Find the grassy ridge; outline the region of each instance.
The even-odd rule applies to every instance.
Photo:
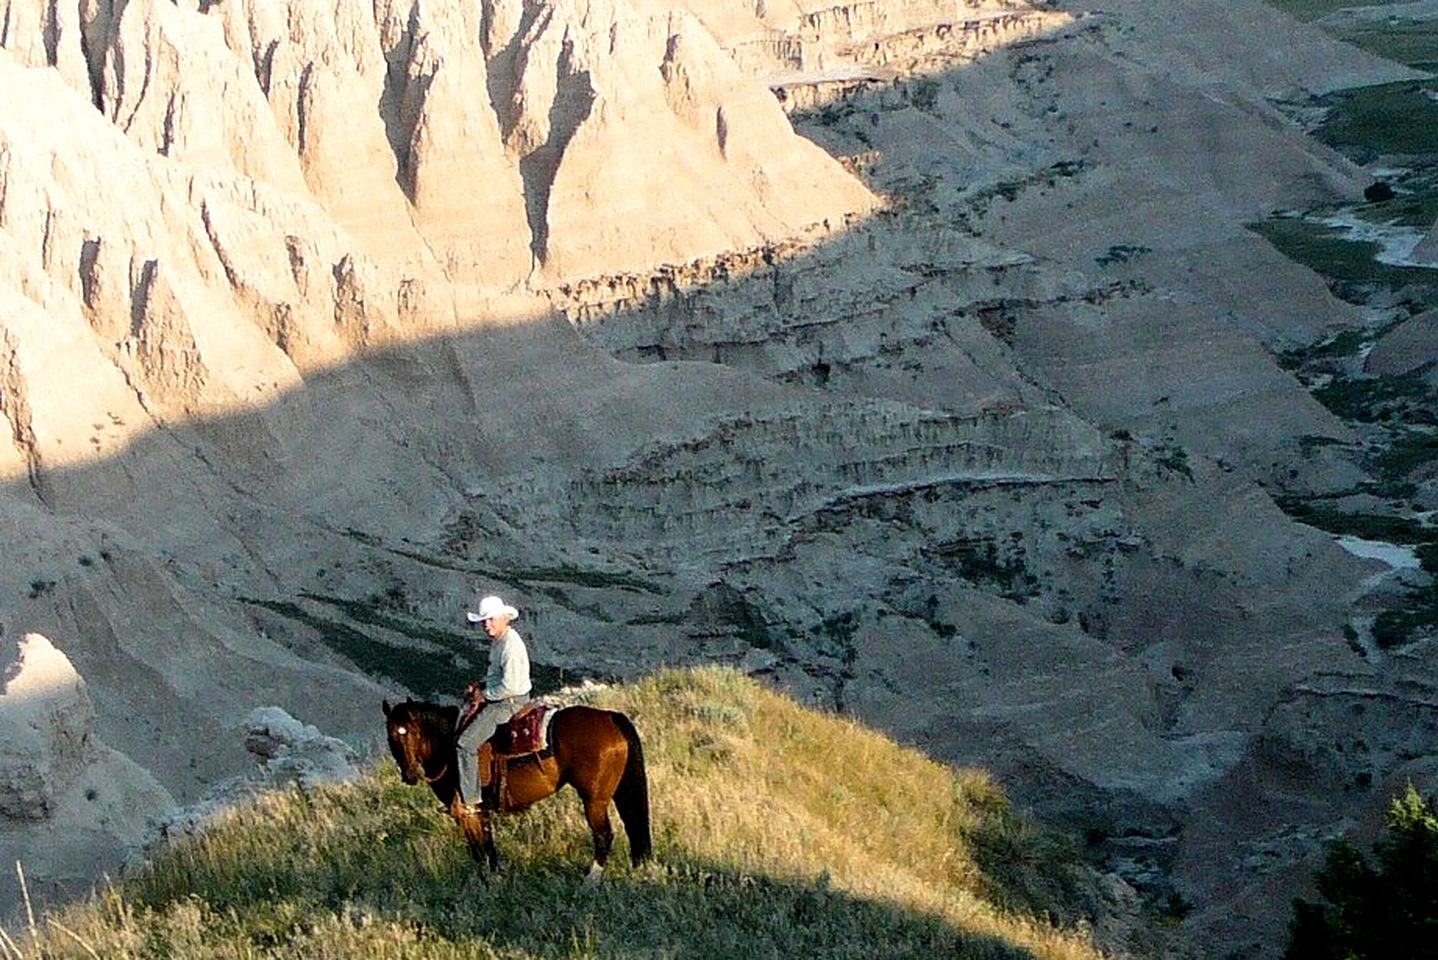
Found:
[[[277,792],[232,813],[206,835],[159,853],[148,870],[38,924],[38,940],[11,934],[27,957],[349,958],[768,957],[942,957],[1089,960],[1098,956],[1082,932],[1083,918],[1103,906],[1088,875],[1065,846],[1041,835],[1016,816],[984,774],[955,772],[855,725],[809,711],[728,670],[664,671],[640,684],[598,692],[599,703],[629,712],[646,740],[658,863],[631,870],[622,838],[602,884],[584,885],[590,842],[571,791],[498,823],[497,840],[510,868],[496,879],[483,880],[427,789],[402,786],[387,757],[357,783],[311,792]]]

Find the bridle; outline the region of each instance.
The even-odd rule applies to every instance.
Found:
[[[425,772],[423,761],[417,761],[417,776],[428,784],[433,785],[445,776],[449,770],[450,764],[447,760],[441,767],[440,770],[432,776]]]

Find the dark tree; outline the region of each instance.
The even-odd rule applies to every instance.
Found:
[[[1285,960],[1438,960],[1438,814],[1410,783],[1404,794],[1391,802],[1385,835],[1374,845],[1371,862],[1349,842],[1339,840],[1330,847],[1315,882],[1323,904],[1296,899]]]
[[[1389,184],[1383,181],[1378,181],[1365,187],[1364,194],[1365,199],[1371,202],[1380,202],[1393,199],[1396,193]]]

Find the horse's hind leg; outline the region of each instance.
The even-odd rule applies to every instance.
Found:
[[[594,862],[589,873],[590,879],[596,879],[606,864],[613,840],[614,834],[608,811],[608,798],[583,796],[586,819],[593,835],[594,847]]]

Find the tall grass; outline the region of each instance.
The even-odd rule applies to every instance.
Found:
[[[954,771],[845,720],[812,712],[731,671],[665,671],[635,685],[598,691],[593,699],[631,715],[645,740],[656,831],[656,863],[630,869],[622,840],[601,884],[583,882],[591,843],[570,791],[497,823],[497,841],[509,868],[496,878],[483,878],[427,788],[403,786],[387,758],[356,783],[309,792],[279,791],[231,813],[206,834],[158,852],[148,868],[37,924],[38,935],[10,934],[23,957],[188,958],[443,958],[880,957],[1041,958],[1091,960],[1099,955],[1083,933],[1083,916],[1100,908],[1090,881],[1069,850],[1021,820],[983,773]]]

